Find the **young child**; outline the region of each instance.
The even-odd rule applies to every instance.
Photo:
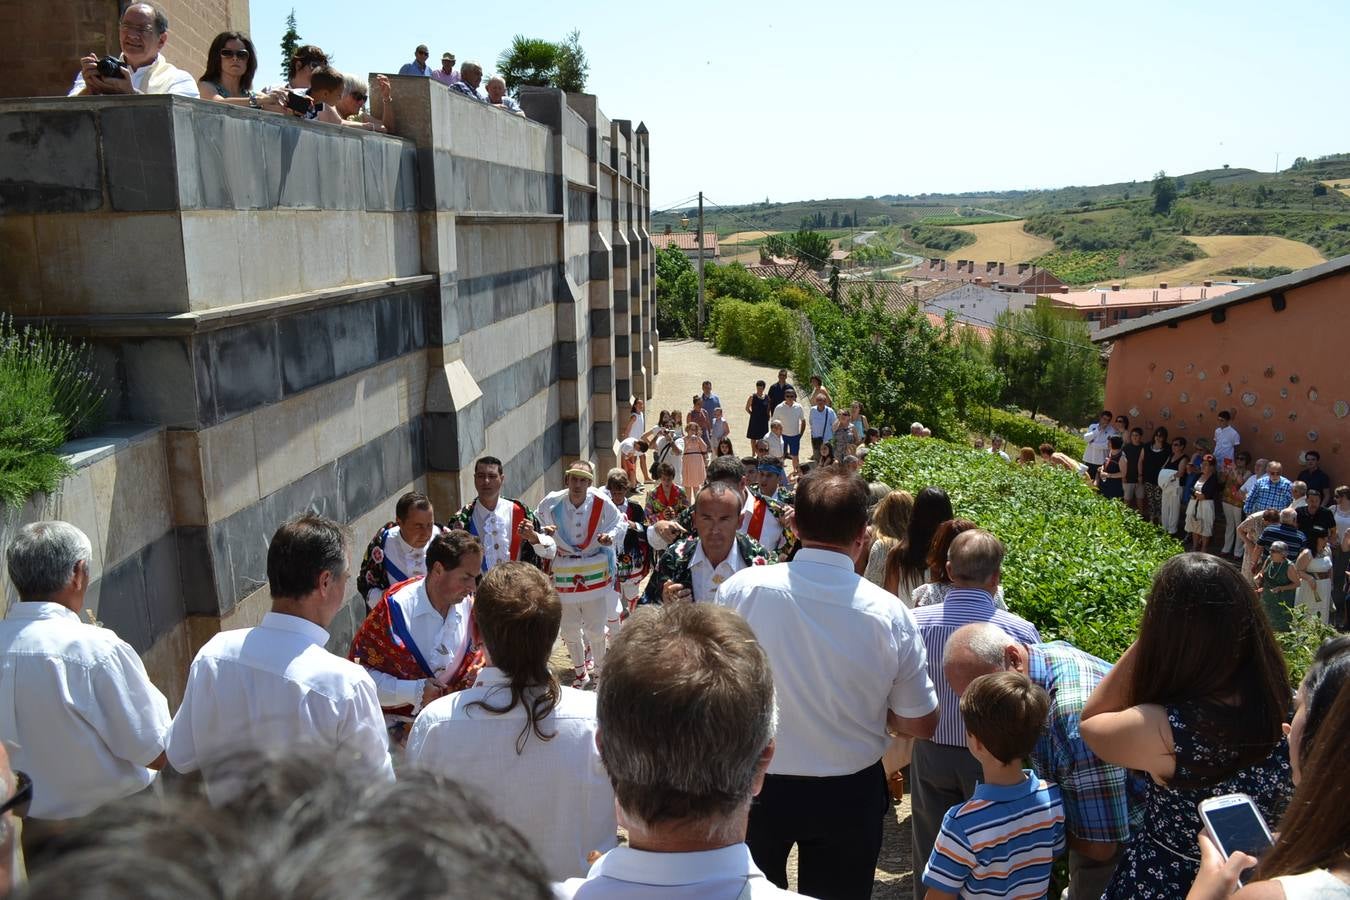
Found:
[[[1053,862],[1066,848],[1065,815],[1059,787],[1041,780],[1033,770],[1021,768],[1022,759],[1031,753],[1045,723],[1049,702],[1046,692],[1020,673],[1007,671],[977,677],[961,697],[960,710],[968,733],[967,746],[983,767],[983,780],[970,800],[951,808],[946,814],[922,879],[928,889],[924,900],[941,900],[969,896],[1019,898],[1043,898],[1048,890]]]
[[[770,431],[766,434],[764,439],[766,443],[768,455],[774,456],[780,458],[784,456],[783,424],[780,419],[775,419],[771,422]]]
[[[651,522],[666,521],[675,521],[688,505],[687,497],[681,487],[674,482],[675,470],[671,463],[663,462],[656,465],[653,474],[658,478],[658,484],[648,495],[646,503],[646,516]]]
[[[697,492],[706,480],[707,452],[710,448],[701,435],[701,428],[697,422],[690,421],[685,427],[683,466],[683,483],[690,492]]]
[[[312,71],[309,95],[316,105],[316,112],[314,117],[317,121],[335,124],[342,124],[342,119],[337,110],[337,104],[342,98],[344,79],[343,74],[326,66]]]

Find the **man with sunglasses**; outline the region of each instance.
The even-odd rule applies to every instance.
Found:
[[[128,7],[121,17],[118,32],[121,51],[120,66],[116,75],[101,74],[99,68],[100,56],[93,52],[80,59],[80,72],[67,96],[130,94],[170,94],[195,98],[201,96],[194,75],[170,64],[161,53],[168,39],[168,20],[165,14],[151,3],[135,3]]]
[[[418,45],[415,49],[414,62],[402,64],[397,74],[404,76],[412,76],[431,77],[432,71],[427,64],[429,51],[426,45]]]
[[[472,593],[482,574],[483,546],[476,537],[456,528],[433,538],[426,548],[426,573],[391,586],[362,623],[350,646],[349,658],[365,667],[376,684],[379,701],[395,739],[404,737],[407,726],[422,708],[439,697],[472,686],[484,661],[472,628]]]
[[[110,630],[80,620],[91,579],[92,547],[85,533],[65,522],[47,521],[26,525],[7,548],[7,569],[19,598],[0,624],[0,738],[11,744],[14,764],[31,775],[40,788],[24,833],[25,847],[31,849],[30,865],[38,861],[44,843],[71,822],[107,804],[147,789],[165,763],[165,747],[170,724],[168,704],[163,694],[151,683],[137,651]]]

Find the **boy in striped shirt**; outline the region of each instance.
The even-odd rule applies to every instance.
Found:
[[[922,879],[928,889],[924,900],[945,900],[949,898],[1041,898],[1047,894],[1053,862],[1066,849],[1065,814],[1059,788],[1040,779],[1033,770],[1021,768],[1022,760],[1031,754],[1045,722],[1050,700],[1044,690],[1019,673],[1008,671],[980,676],[972,682],[959,701],[970,750],[983,767],[983,779],[970,800],[952,807],[946,814]]]

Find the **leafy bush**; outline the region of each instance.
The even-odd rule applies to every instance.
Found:
[[[916,224],[909,229],[909,236],[918,245],[938,251],[951,251],[972,244],[976,241],[976,236],[967,232],[954,230],[947,228],[920,224]]]
[[[88,367],[87,351],[58,340],[45,331],[31,328],[15,329],[12,320],[0,314],[0,503],[13,509],[23,505],[33,493],[54,491],[71,468],[57,453],[62,444],[95,422],[105,396]]]
[[[1239,266],[1223,270],[1220,274],[1264,280],[1293,273],[1293,268],[1282,266]]]
[[[1305,607],[1294,605],[1291,609],[1290,630],[1275,633],[1284,653],[1289,669],[1291,684],[1298,686],[1314,660],[1316,652],[1323,642],[1338,635],[1336,630],[1322,623]]]
[[[1068,251],[1056,250],[1045,254],[1034,260],[1035,264],[1050,271],[1057,277],[1068,284],[1079,285],[1109,280],[1121,276],[1121,271],[1117,263],[1118,256],[1106,251],[1086,251],[1078,250]]]
[[[987,224],[1016,220],[1017,216],[1007,215],[973,215],[969,216],[957,215],[935,215],[921,218],[916,223],[917,225],[946,226]]]
[[[730,298],[720,298],[713,301],[708,333],[718,350],[727,354],[775,366],[786,366],[798,356],[797,346],[800,342],[801,328],[799,314],[775,302],[752,303]]]
[[[975,411],[967,423],[973,429],[989,435],[999,434],[1014,448],[1029,447],[1036,449],[1043,443],[1050,443],[1059,451],[1081,460],[1085,451],[1085,440],[1078,435],[1037,421],[1029,417],[993,408],[986,407]]]
[[[1007,463],[997,456],[931,439],[903,438],[884,441],[866,456],[866,477],[913,492],[933,484],[949,492],[957,515],[970,518],[999,537],[1008,549],[1003,571],[1004,590],[1011,610],[1033,622],[1046,640],[1063,639],[1106,660],[1115,661],[1134,639],[1144,599],[1158,565],[1182,550],[1178,542],[1141,518],[1123,504],[1100,496],[1086,483],[1061,469],[1039,464],[1027,467]]]

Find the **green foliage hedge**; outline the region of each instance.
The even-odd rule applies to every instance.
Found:
[[[1016,450],[1026,446],[1036,449],[1043,443],[1050,443],[1059,451],[1081,460],[1085,451],[1085,440],[1078,435],[1037,421],[1023,415],[988,407],[976,411],[967,424],[973,428],[988,435],[998,434],[1004,438],[1011,447],[1007,452],[1016,457]]]
[[[940,251],[951,251],[972,244],[976,241],[976,237],[968,232],[952,230],[948,228],[919,224],[912,226],[909,230],[909,237],[917,244],[930,249]]]
[[[1011,610],[1033,622],[1046,640],[1062,639],[1104,659],[1114,662],[1134,639],[1144,599],[1158,565],[1183,549],[1177,541],[1143,520],[1123,504],[1100,496],[1089,485],[1062,469],[1039,464],[1027,467],[1007,463],[997,456],[931,439],[904,437],[882,442],[866,456],[866,477],[915,493],[927,485],[940,486],[949,493],[957,516],[970,518],[999,537],[1008,549],[1003,572],[1004,591]]]
[[[776,302],[755,303],[729,298],[720,298],[713,301],[709,322],[708,335],[720,352],[774,366],[787,366],[800,356],[801,325],[798,313]]]
[[[1294,271],[1292,268],[1283,266],[1239,266],[1223,270],[1220,274],[1241,277],[1245,277],[1262,280],[1290,274]]]
[[[1108,280],[1121,276],[1121,271],[1117,263],[1118,255],[1105,251],[1086,251],[1078,250],[1068,251],[1056,250],[1042,255],[1034,261],[1037,265],[1050,271],[1058,278],[1070,285],[1079,285]]]
[[[1016,220],[1017,216],[1007,215],[974,215],[970,216],[954,215],[934,215],[917,220],[916,225],[947,226],[952,226],[986,224]]]

